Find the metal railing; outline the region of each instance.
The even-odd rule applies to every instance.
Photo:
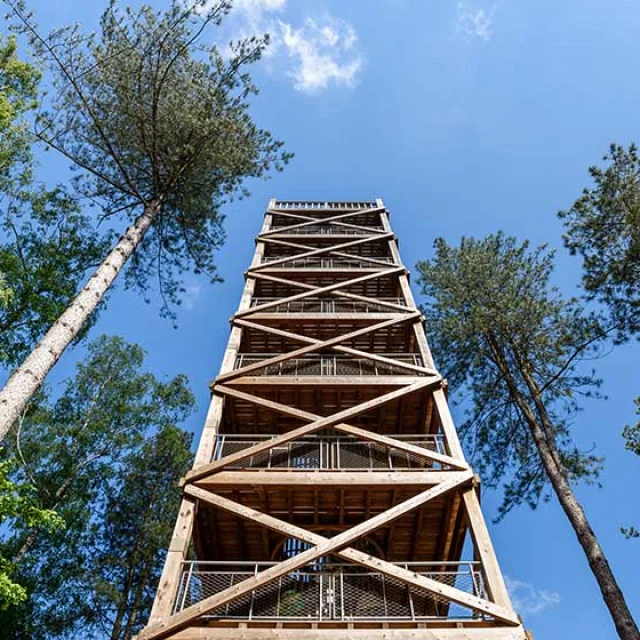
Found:
[[[367,376],[408,375],[407,369],[363,358],[353,358],[348,356],[311,354],[300,358],[294,358],[274,364],[268,365],[256,371],[257,375],[270,376]],[[266,354],[248,354],[242,353],[237,355],[234,368],[238,369],[248,365],[258,363],[278,355],[274,353]],[[397,354],[385,353],[385,357],[391,359],[421,367],[424,366],[421,355],[410,353]],[[415,375],[411,371],[409,375]]]
[[[267,469],[358,470],[377,471],[400,470],[440,470],[444,468],[442,464],[392,447],[386,447],[374,442],[363,441],[349,435],[311,435],[300,439],[248,457],[241,461],[228,465],[226,469]],[[218,460],[276,437],[275,435],[235,434],[221,434],[217,436],[212,460]],[[423,434],[410,435],[398,434],[386,436],[391,438],[442,454],[447,455],[444,437],[440,434],[429,435]]]
[[[337,300],[326,298],[308,298],[283,303],[270,308],[267,312],[274,313],[398,313],[395,309],[378,304],[355,300]],[[281,298],[271,297],[256,297],[251,299],[251,306],[255,307],[275,301]],[[405,305],[404,298],[380,298],[379,301],[400,305]]]
[[[315,257],[297,258],[293,257],[285,262],[279,263],[277,268],[320,268],[324,269],[339,268],[362,269],[385,269],[385,265],[360,260],[356,255],[353,259],[343,258],[327,258]],[[263,264],[268,264],[277,260],[281,260],[284,256],[264,256],[261,262]],[[389,257],[376,257],[375,259],[389,265],[395,264],[393,258]]]
[[[480,615],[439,595],[406,584],[397,579],[353,565],[335,564],[322,560],[284,576],[237,599],[207,614],[208,619],[270,620],[319,622],[390,621],[417,621],[433,619],[479,619]],[[175,613],[258,574],[277,563],[229,563],[192,561],[183,563],[182,575],[174,609]],[[476,562],[455,562],[421,563],[399,563],[398,566],[479,597],[487,597],[480,564]]]
[[[367,229],[359,229],[351,227],[331,225],[310,225],[287,230],[287,227],[294,225],[290,223],[287,225],[274,225],[269,228],[269,231],[281,233],[288,235],[364,235],[375,234],[384,231],[384,227],[380,225],[362,225],[367,227]],[[356,221],[354,224],[358,224]]]
[[[275,209],[298,209],[327,210],[349,210],[353,209],[356,210],[373,208],[377,208],[377,203],[368,201],[282,201],[275,201]]]

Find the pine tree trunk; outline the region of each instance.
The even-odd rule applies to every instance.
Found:
[[[504,353],[495,338],[489,337],[499,367],[506,381],[513,399],[525,418],[549,480],[561,506],[567,517],[584,552],[601,591],[602,596],[613,620],[620,640],[640,640],[640,633],[605,555],[581,505],[577,500],[564,469],[559,463],[560,459],[544,402],[537,385],[530,375],[524,363],[518,357],[519,372],[524,380],[539,416],[538,420],[533,408],[520,391],[505,358]],[[512,351],[517,352],[517,346],[512,343]]]
[[[12,375],[0,393],[0,442],[4,439],[13,424],[26,407],[31,398],[41,385],[66,348],[78,334],[83,324],[90,316],[139,244],[160,211],[161,202],[155,201],[145,206],[144,211],[127,230],[107,257],[90,278],[85,286],[52,326],[24,362]]]

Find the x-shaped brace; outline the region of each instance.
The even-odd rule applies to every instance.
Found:
[[[343,291],[339,289],[352,284],[374,279],[382,275],[389,275],[389,271],[370,274],[356,279],[342,282],[337,286],[323,287],[262,273],[253,273],[248,276],[252,278],[276,283],[308,291],[310,296],[319,295],[330,295],[335,297],[363,302],[403,312],[410,312],[414,310],[402,304],[393,303],[378,299]],[[235,317],[262,312],[266,309],[293,301],[289,298],[280,298],[270,303],[256,306],[242,312],[237,313]],[[399,272],[403,268],[393,269],[392,274]],[[301,299],[300,295],[296,296],[295,300]]]
[[[369,228],[365,226],[339,222],[343,219],[366,214],[383,212],[385,209],[381,207],[359,210],[324,218],[319,217],[303,216],[286,213],[270,209],[266,213],[287,217],[306,218],[305,222],[291,225],[280,229],[268,231],[260,234],[259,239],[280,233],[286,233],[296,229],[302,228],[319,224],[329,224],[333,226],[340,226],[359,229],[372,234],[383,234],[387,232]]]
[[[313,339],[312,343],[298,349],[253,363],[220,375],[215,382],[229,381],[246,375],[254,371],[258,370],[328,348],[332,348],[341,343],[376,331],[387,327],[405,322],[418,320],[421,316],[419,310],[408,314],[403,314],[393,318],[323,341]],[[438,372],[425,368],[419,368],[422,374],[437,376]],[[360,352],[363,357],[373,360],[367,352]],[[392,359],[390,363],[396,365]]]
[[[312,547],[257,574],[200,601],[147,629],[139,635],[140,640],[147,640],[164,637],[187,626],[200,617],[280,578],[324,556],[336,554],[348,560],[405,582],[435,595],[463,605],[481,613],[489,615],[506,624],[517,626],[519,621],[513,612],[499,605],[399,567],[349,547],[355,541],[451,490],[472,482],[473,475],[471,471],[453,472],[451,478],[395,505],[383,512],[331,538],[326,538],[216,495],[197,487],[185,487],[185,494],[221,508],[284,534],[298,538],[310,543]]]
[[[272,268],[277,265],[286,263],[291,261],[310,257],[314,257],[332,253],[336,251],[365,244],[380,239],[388,239],[393,237],[393,233],[387,232],[377,238],[369,238],[371,237],[362,238],[336,245],[332,245],[325,247],[313,249],[293,256],[287,256],[251,267],[248,271],[253,272]],[[358,258],[358,255],[351,255],[350,258]]]

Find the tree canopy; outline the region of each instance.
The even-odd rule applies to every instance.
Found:
[[[427,297],[424,309],[428,334],[437,352],[446,356],[444,374],[451,377],[453,385],[470,396],[469,418],[462,427],[462,434],[475,455],[478,467],[493,487],[502,481],[505,495],[498,515],[502,517],[514,506],[524,501],[534,508],[548,487],[554,492],[579,541],[621,639],[636,640],[640,634],[603,551],[572,486],[576,480],[597,478],[601,460],[590,452],[581,451],[573,442],[570,428],[579,404],[578,399],[596,393],[599,381],[583,361],[596,355],[605,334],[599,317],[586,312],[577,299],[564,300],[550,282],[554,256],[543,247],[534,250],[501,233],[478,240],[463,237],[459,248],[451,247],[442,239],[435,240],[435,258],[417,264],[423,292]]]
[[[40,509],[54,510],[65,528],[50,531],[40,524],[23,518],[7,524],[0,536],[0,553],[12,564],[12,579],[28,592],[29,599],[0,615],[0,623],[17,637],[51,638],[83,633],[88,637],[130,638],[139,618],[142,623],[161,565],[161,554],[167,545],[180,495],[178,481],[188,468],[191,457],[189,436],[177,426],[193,411],[194,399],[182,375],[163,382],[144,369],[144,350],[119,338],[104,336],[90,343],[86,359],[78,363],[75,375],[67,380],[61,393],[55,398],[44,392],[17,425],[6,453],[13,466],[7,478],[17,486],[26,487]],[[110,635],[118,622],[120,633]],[[146,468],[149,476],[143,479],[142,469]]]
[[[626,149],[620,145],[612,144],[609,152],[602,160],[607,163],[605,167],[592,166],[588,171],[594,183],[583,190],[582,196],[568,210],[558,213],[565,226],[564,242],[572,253],[581,255],[583,260],[583,284],[590,297],[598,300],[608,307],[618,340],[625,340],[640,330],[640,160],[635,144]]]

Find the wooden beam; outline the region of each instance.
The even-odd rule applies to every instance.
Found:
[[[275,233],[284,233],[296,229],[302,228],[316,224],[325,224],[329,223],[353,216],[379,212],[379,208],[375,208],[365,209],[344,213],[334,216],[323,218],[312,218],[306,222],[293,225],[277,231],[268,231],[261,234],[261,236],[266,237],[274,234]],[[280,215],[280,211],[273,211],[273,213]]]
[[[380,265],[384,267],[388,267],[390,263],[387,261],[377,258],[362,255],[346,253],[331,245],[328,254],[330,255],[352,259],[356,259],[371,263]],[[304,251],[310,251],[314,250],[314,247],[310,245],[301,244],[297,242],[285,241],[268,237],[261,240],[266,244],[273,244],[277,246],[285,246],[291,248],[300,249]],[[289,259],[296,259],[302,257],[300,254],[296,254],[289,256]],[[381,238],[368,238],[368,241],[376,241]]]
[[[495,553],[480,506],[474,486],[462,492],[462,497],[469,524],[469,528],[479,557],[483,568],[487,588],[490,595],[494,601],[504,607],[511,608],[511,602]]]
[[[230,455],[220,460],[209,463],[191,471],[185,477],[185,482],[193,482],[216,471],[219,471],[230,464],[238,462],[248,457],[287,443],[303,436],[333,425],[360,414],[387,402],[397,399],[435,383],[435,380],[428,379],[419,381],[365,402],[312,422],[296,429],[287,432],[275,438],[257,444]]]
[[[420,493],[365,521],[320,543],[256,574],[201,601],[146,629],[140,633],[139,640],[148,640],[165,637],[172,632],[183,628],[207,613],[268,584],[324,556],[336,552],[399,517],[421,506],[457,486],[463,481],[460,477],[466,476],[466,480],[471,480],[474,475],[470,472],[458,473],[455,480],[449,480]],[[440,589],[458,591],[435,581],[431,581]],[[200,491],[197,487],[185,487],[192,496]]]
[[[195,511],[195,503],[191,497],[183,497],[163,568],[156,592],[148,623],[152,625],[166,618],[170,615],[178,590],[182,567],[182,564],[186,558],[193,530]]]
[[[449,408],[443,388],[440,388],[434,391],[433,396],[442,431],[445,437],[449,451],[454,458],[460,460],[464,460],[465,458]]]
[[[473,621],[458,621],[458,628],[445,628],[429,627],[414,629],[396,629],[374,628],[356,629],[346,628],[342,629],[330,628],[320,630],[307,628],[272,629],[258,628],[241,629],[235,628],[216,628],[194,627],[180,631],[170,636],[171,640],[337,640],[528,640],[523,628],[486,628],[486,624]]]
[[[201,487],[208,487],[213,491],[240,485],[257,487],[261,486],[304,487],[334,486],[343,488],[354,487],[391,487],[395,486],[411,487],[432,486],[451,478],[462,471],[405,471],[401,472],[372,470],[356,471],[294,470],[253,470],[233,470],[217,472],[195,481],[189,480],[189,483],[194,483]]]

